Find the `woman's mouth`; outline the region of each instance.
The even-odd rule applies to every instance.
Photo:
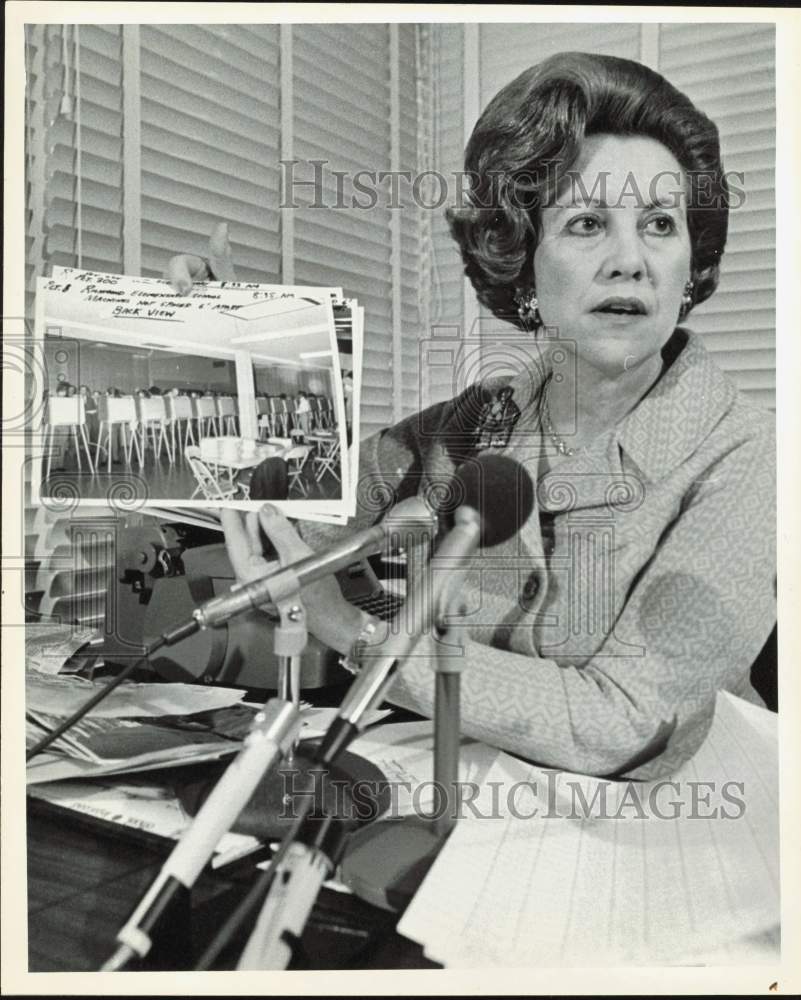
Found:
[[[608,297],[593,308],[592,312],[614,317],[628,318],[647,315],[648,310],[642,300],[636,297]]]

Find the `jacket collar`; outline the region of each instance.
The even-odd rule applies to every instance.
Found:
[[[538,482],[537,492],[538,508],[554,511],[624,504],[640,494],[645,482],[656,482],[665,477],[695,451],[732,404],[737,391],[715,365],[698,335],[678,327],[663,350],[667,370],[637,407],[587,453],[579,453],[564,460]],[[470,456],[475,440],[474,432],[489,382],[482,387],[475,384],[446,406],[436,435],[432,435],[425,462],[429,483],[450,481],[455,468]],[[515,389],[513,397],[521,412],[506,454],[524,464],[536,482],[541,444],[539,425],[539,401],[545,374],[541,372],[525,371],[511,378],[492,379],[491,392],[506,383]]]
[[[617,439],[620,447],[635,463],[646,478],[654,482],[666,476],[695,451],[731,406],[737,390],[712,361],[700,337],[689,331],[678,327],[665,349],[666,359],[674,358],[667,370],[651,391],[618,426]]]
[[[711,359],[700,337],[684,328],[677,328],[663,350],[667,370],[648,394],[618,425],[612,435],[622,452],[633,461],[644,476],[652,482],[663,478],[695,451],[732,404],[737,391]],[[516,375],[510,382],[515,388],[514,398],[522,412],[519,430],[524,435],[538,425],[539,401],[543,380],[543,372]]]

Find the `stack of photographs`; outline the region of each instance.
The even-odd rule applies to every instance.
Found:
[[[31,501],[139,511],[214,527],[220,508],[257,509],[267,500],[291,517],[342,524],[355,512],[364,311],[356,300],[343,297],[342,288],[271,285],[230,281],[196,284],[188,295],[178,296],[167,281],[55,267],[51,277],[37,280],[35,342],[40,374],[34,400],[38,420],[33,457]]]

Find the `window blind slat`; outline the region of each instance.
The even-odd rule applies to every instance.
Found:
[[[171,255],[183,252],[205,253],[211,229],[220,221],[228,221],[232,258],[237,275],[245,280],[279,281],[281,271],[279,224],[280,182],[277,151],[280,143],[279,30],[276,25],[147,25],[141,29],[142,273],[160,276]]]
[[[101,271],[118,272],[122,269],[122,110],[121,27],[113,25],[50,25],[46,26],[47,50],[45,92],[48,96],[44,205],[44,259],[38,263],[37,271],[42,274],[54,264],[90,267]],[[72,106],[61,107],[65,87]],[[69,70],[61,62],[65,47],[69,58]],[[80,72],[74,70],[79,62]]]
[[[293,210],[295,280],[317,284],[338,284],[365,307],[365,346],[363,368],[361,423],[364,435],[392,422],[392,280],[390,216],[385,197],[380,195],[375,208],[350,208],[350,193],[365,201],[364,196],[352,191],[351,180],[356,171],[390,171],[390,120],[389,25],[363,25],[357,33],[348,25],[294,25],[293,29],[293,156],[300,161],[318,159],[327,161],[322,195],[326,208],[309,207],[313,192],[300,186],[293,190],[294,201],[303,207]],[[344,170],[349,176],[344,188],[346,207],[331,207],[336,194],[329,170]],[[302,162],[294,176],[299,180],[312,179],[312,169]]]

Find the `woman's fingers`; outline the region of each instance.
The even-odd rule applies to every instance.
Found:
[[[262,573],[264,569],[264,561],[257,550],[253,548],[252,541],[242,517],[239,511],[223,507],[220,511],[220,519],[224,532],[226,548],[237,580],[242,581],[247,581]],[[259,567],[261,563],[261,573],[255,572]],[[254,563],[254,557],[258,559],[258,563]]]
[[[231,281],[236,280],[229,241],[228,225],[225,221],[216,225],[209,239],[209,259],[215,279],[221,281]]]
[[[181,254],[170,258],[164,275],[179,295],[187,295],[197,280],[209,280],[209,266],[216,281],[232,281],[236,278],[231,253],[227,222],[221,222],[216,225],[210,236],[208,262],[201,256],[190,254]]]
[[[179,295],[186,295],[191,291],[194,281],[201,277],[206,276],[207,269],[205,260],[199,256],[188,254],[173,256],[168,263],[165,276]]]
[[[273,545],[278,555],[282,566],[287,566],[309,555],[313,555],[313,550],[303,541],[293,526],[283,514],[271,505],[265,504],[258,512],[259,523]]]

